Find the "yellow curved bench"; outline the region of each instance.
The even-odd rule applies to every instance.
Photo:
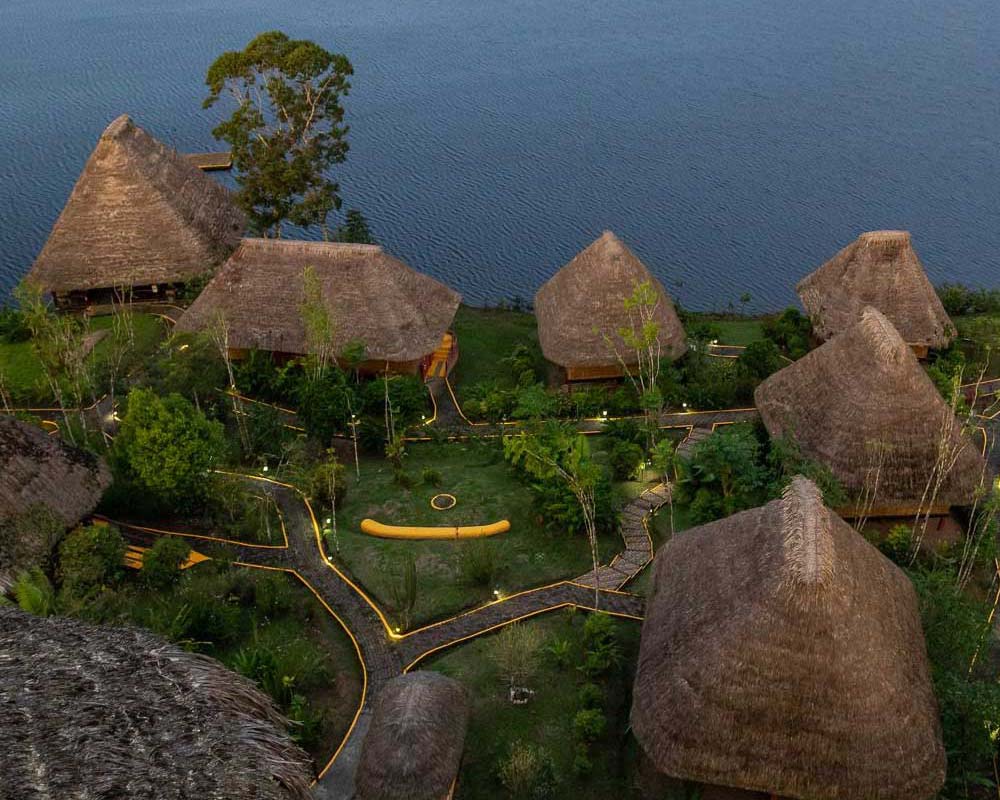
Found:
[[[502,520],[491,524],[476,526],[452,526],[430,527],[402,526],[386,525],[366,517],[361,523],[362,533],[383,538],[408,539],[427,539],[431,540],[452,539],[481,538],[504,533],[510,530],[510,524],[508,520]]]

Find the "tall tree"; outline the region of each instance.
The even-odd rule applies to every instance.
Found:
[[[213,136],[230,144],[239,190],[236,196],[252,227],[264,235],[280,237],[284,222],[306,227],[318,225],[325,227],[329,212],[340,208],[339,184],[327,176],[328,169],[345,160],[348,148],[342,98],[348,94],[353,69],[346,56],[328,51],[311,41],[291,39],[279,30],[258,35],[241,51],[227,51],[217,58],[209,69],[205,80],[210,92],[203,105],[208,109],[225,94],[237,105],[231,116],[213,129]]]

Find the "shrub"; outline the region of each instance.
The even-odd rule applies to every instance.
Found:
[[[736,367],[744,373],[755,383],[762,381],[786,365],[779,348],[773,340],[766,339],[762,341],[753,342],[746,347],[736,361]]]
[[[346,497],[348,489],[348,482],[346,478],[346,467],[333,458],[317,463],[308,473],[307,484],[307,492],[310,498],[328,507],[335,505],[340,508]]]
[[[545,652],[553,666],[560,671],[566,670],[569,666],[572,654],[572,644],[569,640],[560,638],[550,643]]]
[[[92,525],[76,529],[66,536],[59,546],[59,565],[58,576],[64,592],[74,596],[83,596],[94,590],[117,582],[122,575],[125,550],[125,543],[118,529],[107,525]]]
[[[788,308],[779,315],[765,318],[762,322],[762,329],[765,339],[772,341],[785,355],[794,360],[803,357],[810,349],[812,330],[812,325],[810,319],[794,308]]]
[[[468,585],[482,587],[488,587],[493,585],[499,570],[498,552],[491,542],[474,540],[463,544],[459,554],[459,573],[462,582]]]
[[[580,706],[585,709],[593,709],[602,708],[604,703],[604,693],[600,686],[591,682],[586,682],[580,688],[578,694],[578,701]]]
[[[623,481],[634,478],[643,458],[643,451],[640,446],[631,442],[618,440],[613,442],[608,452],[613,478]]]
[[[536,627],[519,623],[504,626],[491,641],[490,657],[507,685],[512,687],[523,683],[535,674],[538,664],[538,657],[542,640],[541,634]]]
[[[520,419],[543,419],[554,415],[558,402],[557,398],[548,392],[543,384],[535,383],[517,389],[515,405],[513,411],[513,417]]]
[[[497,772],[499,779],[511,797],[517,800],[548,800],[555,797],[558,783],[552,758],[545,749],[518,741],[512,743],[508,755],[500,761]]]
[[[151,587],[162,590],[170,587],[177,583],[181,575],[181,567],[186,560],[190,551],[190,546],[183,539],[167,536],[158,539],[143,555],[141,572],[144,579]]]
[[[641,445],[645,442],[646,436],[640,424],[634,419],[612,419],[603,424],[602,431],[605,438],[614,441]]]
[[[388,383],[389,402],[395,418],[397,431],[401,431],[406,427],[418,421],[422,414],[426,414],[428,398],[427,389],[421,380],[414,376],[393,375],[385,379],[381,377],[375,378],[364,385],[362,391],[362,407],[365,412],[381,419],[384,415],[386,383]]]
[[[573,721],[574,734],[579,742],[591,743],[600,737],[605,731],[607,724],[607,718],[602,710],[595,708],[586,708],[577,712]]]
[[[443,479],[440,471],[436,469],[428,467],[422,471],[422,480],[424,484],[434,487],[440,487]]]
[[[31,337],[31,331],[23,312],[19,309],[4,305],[0,310],[0,339],[12,344],[28,341]]]
[[[574,756],[572,764],[572,770],[574,775],[579,778],[585,778],[591,775],[593,771],[593,762],[590,757],[587,744],[583,742],[579,742],[574,749]]]
[[[50,616],[57,612],[57,600],[55,592],[48,578],[42,570],[37,567],[19,574],[15,582],[12,591],[18,605],[22,610],[35,615],[45,617]]]

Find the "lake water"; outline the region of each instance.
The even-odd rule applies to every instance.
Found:
[[[348,54],[355,67],[354,89],[347,101],[352,149],[340,175],[346,206],[362,208],[383,244],[412,265],[449,283],[474,304],[533,293],[543,281],[606,227],[621,235],[688,308],[719,309],[749,291],[754,311],[794,303],[793,283],[865,229],[909,228],[932,280],[1000,286],[1000,9],[994,0],[476,0],[268,0],[0,0],[0,298],[30,266],[103,127],[124,111],[152,133],[180,150],[218,150],[209,132],[222,111],[201,111],[204,71],[219,52],[240,47],[259,31],[278,28]]]

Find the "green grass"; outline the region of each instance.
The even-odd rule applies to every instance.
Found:
[[[537,366],[541,369],[542,363],[538,342],[536,318],[532,313],[495,309],[482,309],[463,305],[459,309],[454,321],[454,330],[458,338],[459,358],[450,380],[460,400],[464,389],[479,383],[497,380],[504,385],[511,385],[516,376],[511,376],[501,361],[510,354],[516,345],[525,344],[536,353]]]
[[[400,581],[392,576],[410,552],[416,561],[418,591],[410,627],[444,617],[492,598],[494,587],[506,593],[582,574],[591,566],[586,537],[546,532],[532,507],[533,496],[528,487],[505,465],[497,442],[458,442],[446,444],[411,444],[405,462],[406,471],[417,482],[411,490],[395,484],[390,467],[384,460],[366,459],[361,462],[361,483],[355,483],[351,474],[347,496],[337,516],[340,553],[337,559],[387,610],[392,604],[392,587]],[[360,523],[366,516],[390,525],[449,526],[483,524],[509,518],[511,531],[488,539],[452,541],[410,541],[381,539],[360,533]],[[473,547],[488,548],[496,555],[497,575],[488,585],[472,585],[462,580],[461,557]],[[440,491],[456,495],[457,507],[447,511],[431,510],[429,500]],[[443,478],[440,489],[421,483],[421,473],[426,467],[438,470]],[[603,537],[602,550],[613,554],[623,546],[617,533]]]
[[[559,782],[554,796],[583,800],[632,797],[636,747],[627,729],[633,671],[637,656],[640,623],[620,619],[617,627],[624,667],[603,684],[609,730],[589,748],[594,770],[588,777],[575,777],[573,770],[575,751],[573,720],[579,706],[578,693],[582,678],[573,665],[582,662],[582,630],[585,613],[564,611],[547,614],[517,624],[535,627],[543,638],[542,650],[557,639],[571,642],[570,666],[561,670],[544,655],[535,676],[524,683],[536,693],[527,705],[515,706],[508,701],[505,681],[490,659],[495,633],[457,646],[422,664],[421,668],[437,671],[457,679],[470,690],[472,709],[456,796],[460,800],[476,800],[509,796],[497,777],[497,766],[515,740],[541,747],[552,757]]]
[[[15,402],[43,400],[54,402],[41,364],[33,353],[30,340],[13,344],[0,342],[0,363],[6,390]],[[133,361],[140,361],[152,353],[165,334],[165,324],[160,318],[150,314],[135,314],[135,348],[131,357]],[[88,357],[90,364],[95,366],[107,358],[111,343],[109,334],[97,343]],[[110,315],[91,318],[88,325],[91,331],[110,330],[114,319]]]
[[[746,346],[754,342],[763,340],[764,338],[760,319],[740,319],[738,320],[715,320],[711,322],[721,330],[719,343],[726,345]]]

